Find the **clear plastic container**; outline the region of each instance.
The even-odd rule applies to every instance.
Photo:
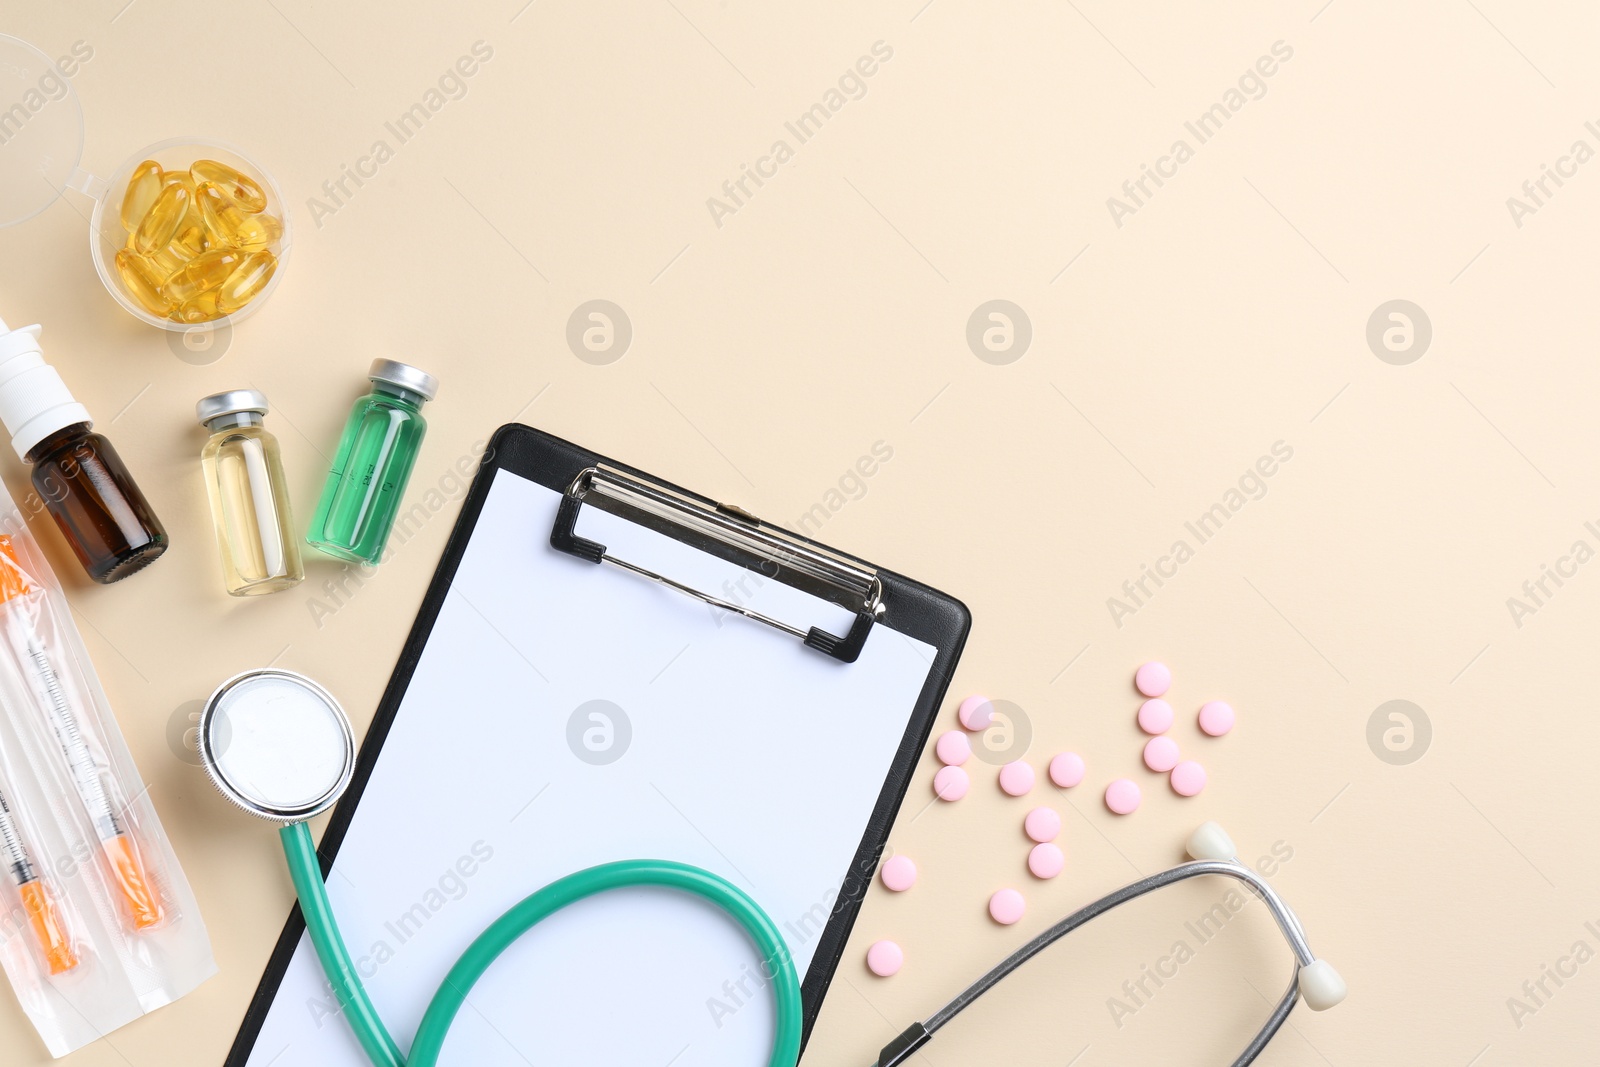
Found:
[[[75,90],[54,59],[22,39],[0,34],[0,111],[10,115],[17,106],[28,114],[0,150],[0,229],[40,215],[69,188],[96,200],[89,225],[90,254],[104,286],[120,306],[140,321],[170,331],[185,333],[239,323],[263,306],[280,285],[292,247],[292,217],[279,185],[267,171],[242,151],[221,141],[195,137],[175,138],[152,144],[130,155],[106,180],[80,169],[85,122]],[[165,169],[185,169],[201,158],[218,159],[254,179],[268,195],[268,210],[280,217],[284,229],[276,252],[278,267],[261,292],[233,314],[200,323],[186,323],[156,316],[128,295],[112,260],[127,238],[118,216],[128,180],[139,163],[152,158]]]
[[[196,138],[175,138],[147,146],[126,159],[108,181],[85,175],[85,187],[80,190],[96,199],[90,222],[90,250],[97,272],[108,291],[125,310],[147,324],[185,333],[196,328],[214,328],[225,322],[238,323],[256,312],[272,296],[283,276],[292,246],[292,220],[282,193],[272,176],[239,150],[221,142]],[[232,315],[192,325],[155,315],[137,303],[127,292],[112,260],[124,245],[126,236],[118,216],[130,176],[138,164],[149,158],[165,169],[186,169],[198,159],[212,159],[227,164],[256,181],[267,194],[269,209],[281,219],[283,231],[276,253],[277,268],[260,293]]]

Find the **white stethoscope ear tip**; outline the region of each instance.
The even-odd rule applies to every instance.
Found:
[[[1237,855],[1236,847],[1226,831],[1215,821],[1207,821],[1196,829],[1190,836],[1186,843],[1187,854],[1196,860],[1233,861]]]
[[[1342,977],[1326,960],[1317,959],[1299,969],[1297,981],[1300,996],[1311,1010],[1321,1011],[1334,1007],[1346,998],[1349,989]],[[1232,840],[1219,824],[1212,820],[1200,825],[1186,841],[1186,851],[1193,859],[1223,862],[1236,862],[1237,850]]]
[[[1298,975],[1298,986],[1301,997],[1311,1010],[1322,1011],[1334,1007],[1346,998],[1349,989],[1341,976],[1326,960],[1318,959],[1300,968]]]

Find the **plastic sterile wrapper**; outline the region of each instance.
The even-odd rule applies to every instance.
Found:
[[[58,1058],[189,992],[216,969],[204,923],[88,658],[62,592],[9,495],[0,486],[0,964],[49,1052]]]

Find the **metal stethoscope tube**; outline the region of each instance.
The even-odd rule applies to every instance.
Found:
[[[1075,929],[1125,903],[1190,878],[1209,875],[1230,877],[1242,883],[1266,905],[1296,958],[1296,967],[1287,989],[1267,1019],[1233,1063],[1233,1067],[1249,1067],[1277,1033],[1305,991],[1309,1005],[1318,1011],[1332,1006],[1344,997],[1344,984],[1334,969],[1313,955],[1298,917],[1260,875],[1234,858],[1233,844],[1215,823],[1207,823],[1190,838],[1190,853],[1204,857],[1146,877],[1112,892],[1070,914],[1027,942],[922,1022],[912,1024],[883,1049],[873,1067],[898,1067],[931,1039],[933,1035],[1012,972]]]

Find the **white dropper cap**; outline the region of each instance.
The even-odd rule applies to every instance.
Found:
[[[19,457],[24,458],[44,438],[70,425],[93,422],[87,409],[75,400],[55,369],[44,361],[38,338],[42,326],[35,324],[11,330],[0,320],[0,420],[12,436],[12,444]]]

